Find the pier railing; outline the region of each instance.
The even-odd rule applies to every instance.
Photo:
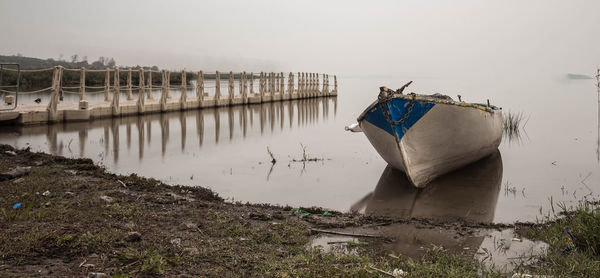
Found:
[[[139,68],[116,69],[73,69],[57,66],[53,68],[29,70],[21,70],[22,74],[46,72],[52,72],[52,80],[49,87],[33,91],[20,91],[20,95],[49,93],[48,104],[21,104],[11,113],[0,113],[0,121],[15,120],[20,124],[80,120],[136,114],[237,105],[306,98],[336,96],[338,91],[337,77],[330,78],[329,74],[305,73],[289,74],[269,72],[262,72],[258,74],[242,72],[237,73],[231,72],[223,74],[218,71],[206,74],[202,71],[190,73],[184,70],[175,73],[181,76],[177,85],[170,81],[174,72],[166,70],[158,71]],[[86,85],[86,73],[104,74],[104,84],[100,86]],[[65,72],[79,73],[79,83],[75,86],[64,82]],[[79,101],[75,103],[63,103],[64,94],[79,94]],[[87,94],[104,94],[104,101],[88,101]],[[171,92],[176,89],[181,92],[177,99],[173,98]],[[153,76],[160,76],[160,83],[153,82]],[[186,80],[189,75],[196,80],[195,84]],[[0,88],[0,92],[10,94],[15,92]],[[157,99],[152,92],[160,90],[160,95]],[[205,82],[214,78],[214,86]],[[137,85],[133,85],[133,76],[138,80]],[[213,95],[209,95],[208,89],[214,89]],[[122,93],[126,95],[126,99],[119,99]],[[122,83],[123,74],[127,75]],[[333,78],[333,84],[329,83]]]

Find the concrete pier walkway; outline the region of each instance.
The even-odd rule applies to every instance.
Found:
[[[170,79],[171,71],[146,71],[142,69],[108,69],[104,70],[74,69],[66,69],[59,66],[45,70],[53,70],[52,86],[38,91],[50,91],[50,100],[48,104],[18,104],[18,97],[15,92],[0,90],[8,94],[4,99],[4,104],[0,106],[0,124],[17,124],[22,125],[58,122],[87,121],[100,118],[115,117],[182,110],[237,105],[320,97],[336,97],[338,89],[336,76],[333,77],[334,84],[330,86],[328,74],[322,74],[322,80],[317,73],[297,73],[297,77],[292,73],[285,77],[284,73],[260,73],[257,79],[259,84],[257,93],[254,86],[255,74],[237,73],[229,72],[226,86],[221,86],[221,73],[216,72],[215,77],[214,95],[210,96],[205,90],[203,71],[197,73],[196,86],[192,92],[196,96],[189,96],[188,84],[185,71],[181,71],[181,84],[172,85]],[[104,88],[104,101],[87,101],[86,88],[98,89],[98,87],[86,86],[85,72],[104,72],[106,77]],[[74,87],[63,87],[62,74],[66,71],[80,71],[80,86],[76,88],[79,94],[79,102],[64,103],[60,100],[66,90]],[[152,82],[152,73],[161,73],[161,86],[154,86]],[[176,99],[171,97],[172,88],[181,89],[181,95]],[[155,99],[152,93],[152,89],[160,89],[161,93],[159,98]],[[121,73],[127,74],[127,84],[121,85]],[[133,86],[132,81],[133,72],[139,81],[139,86]],[[227,87],[227,95],[221,95],[221,87]],[[125,90],[127,98],[120,101],[120,95]],[[114,83],[111,87],[111,75]],[[32,92],[20,92],[21,95]],[[235,83],[238,82],[237,93]],[[233,76],[238,76],[237,81]],[[43,70],[31,70],[38,72]]]

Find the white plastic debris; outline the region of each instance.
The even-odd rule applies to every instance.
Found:
[[[347,131],[356,132],[363,132],[361,128],[358,123],[354,123],[350,125],[345,127],[346,132]]]
[[[401,269],[395,269],[392,271],[392,275],[397,278],[400,278],[406,276],[404,275],[408,275],[408,272],[404,271]]]
[[[45,196],[49,196],[51,194],[50,191],[46,190],[48,191],[43,192],[42,195]]]
[[[100,199],[105,201],[106,202],[110,203],[113,202],[113,198],[105,195],[101,196],[100,195]]]
[[[553,276],[541,275],[534,275],[523,273],[515,273],[510,277],[513,278],[553,278]]]
[[[533,278],[533,275],[520,273],[517,273],[513,274],[511,278]]]

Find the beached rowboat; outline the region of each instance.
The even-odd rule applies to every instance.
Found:
[[[353,131],[362,131],[383,159],[393,167],[406,173],[411,182],[417,187],[423,187],[437,177],[485,157],[493,153],[499,145],[502,137],[503,123],[501,108],[487,104],[467,103],[453,100],[449,97],[437,94],[432,95],[402,94],[403,90],[412,82],[395,91],[381,86],[378,99],[365,110],[358,118],[358,125],[347,129]]]

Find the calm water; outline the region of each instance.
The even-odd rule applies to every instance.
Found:
[[[508,222],[516,220],[534,220],[550,210],[550,201],[571,203],[586,196],[595,196],[600,189],[600,177],[598,151],[598,103],[595,80],[571,80],[560,74],[555,75],[484,80],[386,77],[378,78],[339,78],[340,92],[337,98],[303,100],[239,107],[199,110],[76,123],[22,127],[0,127],[0,142],[71,157],[88,157],[117,173],[136,173],[174,184],[207,186],[230,200],[298,206],[318,206],[341,211],[357,210],[370,214],[390,214],[400,216],[445,217],[451,216],[480,221]],[[465,101],[483,102],[488,99],[508,112],[523,112],[527,121],[520,139],[504,140],[497,153],[491,157],[438,180],[425,190],[417,191],[408,185],[403,174],[389,168],[361,133],[352,134],[344,131],[344,126],[354,122],[359,113],[376,98],[379,86],[399,87],[408,80],[415,80],[408,90],[422,93],[441,92],[454,97],[460,93]],[[308,156],[323,159],[315,162],[299,163],[292,160],[303,158],[302,144]],[[267,147],[272,151],[278,161],[271,165]],[[33,102],[32,95],[22,100]]]

